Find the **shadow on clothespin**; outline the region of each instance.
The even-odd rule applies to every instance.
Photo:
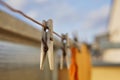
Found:
[[[46,56],[48,56],[48,58],[50,70],[53,70],[54,68],[54,61],[53,48],[53,27],[52,20],[50,19],[47,21],[43,20],[43,23],[42,23],[45,27],[42,28],[42,35],[41,44],[41,48],[40,61],[40,70],[43,70],[43,67]]]
[[[64,65],[64,62],[67,67],[68,70],[70,67],[70,60],[71,54],[70,47],[70,43],[69,39],[68,34],[62,34],[62,41],[61,39],[62,43],[62,48],[61,48],[63,52],[60,59],[60,69],[63,69]]]

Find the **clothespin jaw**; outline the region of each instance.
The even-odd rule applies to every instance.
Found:
[[[54,68],[54,62],[53,49],[53,27],[52,20],[50,19],[47,21],[45,21],[44,19],[43,24],[45,27],[43,27],[42,32],[41,46],[41,52],[40,56],[41,54],[40,59],[40,70],[43,70],[43,67],[44,61],[47,55],[48,57],[48,58],[50,70],[53,70]]]
[[[62,43],[63,46],[62,47],[63,55],[61,56],[60,63],[60,69],[63,69],[64,63],[65,60],[68,70],[70,66],[70,54],[71,50],[70,52],[70,46],[68,34],[62,34],[62,41],[61,39]]]

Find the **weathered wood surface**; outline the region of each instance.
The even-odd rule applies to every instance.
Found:
[[[9,41],[15,43],[25,44],[29,45],[38,46],[38,47],[40,46],[41,38],[41,31],[37,29],[32,26],[31,26],[28,24],[18,19],[17,19],[14,17],[2,11],[0,11],[0,40],[5,41]],[[55,47],[55,48],[61,45],[59,41],[55,38],[54,39],[54,45],[58,45],[56,46]]]
[[[0,28],[14,33],[17,34],[21,35],[22,36],[28,37],[36,40],[40,40],[41,38],[40,39],[41,34],[40,36],[40,30],[37,29],[29,25],[24,22],[19,20],[20,19],[17,19],[14,17],[10,15],[9,15],[6,13],[2,11],[0,11]]]
[[[44,71],[40,71],[39,64],[39,60],[40,52],[39,48],[34,47],[32,46],[28,46],[17,44],[6,42],[2,42],[1,40],[0,45],[0,80],[53,80],[52,76],[52,72],[49,69],[49,65],[47,63],[47,59],[45,62],[45,69]]]

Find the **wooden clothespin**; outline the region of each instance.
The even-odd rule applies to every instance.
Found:
[[[71,60],[71,53],[70,44],[70,40],[68,36],[68,34],[66,34],[66,54],[67,52],[66,57],[67,68],[69,69],[70,68]]]
[[[74,41],[73,46],[76,47],[79,51],[80,53],[80,44],[76,35],[74,35]]]
[[[44,19],[43,24],[45,27],[42,28],[42,35],[41,44],[41,48],[40,61],[40,70],[43,70],[43,66],[46,56],[48,56],[48,58],[50,70],[53,70],[54,68],[54,61],[53,48],[53,27],[52,20],[50,19],[47,21],[45,21]]]
[[[62,55],[60,59],[60,69],[63,69],[64,63],[65,62],[67,66],[68,70],[70,66],[70,55],[71,53],[70,48],[70,44],[68,34],[62,34],[62,41],[61,39],[62,43],[62,51],[63,51]]]

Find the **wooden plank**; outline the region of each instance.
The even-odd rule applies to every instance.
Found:
[[[29,25],[24,22],[19,20],[20,19],[17,19],[14,17],[2,11],[0,11],[0,28],[3,29],[7,30],[11,32],[13,32],[20,35],[31,38],[38,40],[40,40],[40,35],[41,37],[40,33],[41,34],[40,32],[41,31]]]

